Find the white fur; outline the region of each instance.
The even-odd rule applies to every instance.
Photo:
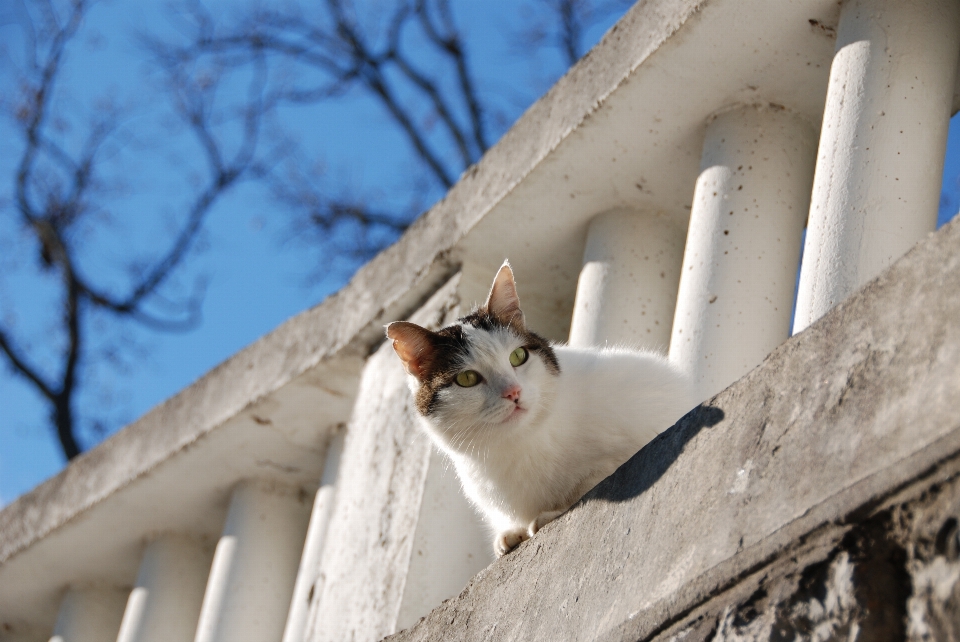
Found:
[[[453,461],[466,493],[498,533],[494,545],[499,555],[509,551],[567,508],[695,405],[690,384],[681,372],[661,356],[623,348],[589,349],[553,346],[562,372],[555,376],[536,352],[530,351],[527,362],[515,368],[509,364],[509,353],[523,345],[523,340],[507,328],[489,332],[467,325],[463,326],[473,350],[463,368],[478,371],[485,381],[469,389],[453,385],[441,390],[435,412],[423,419],[428,433]],[[522,389],[518,403],[501,396],[504,390],[518,383]],[[414,393],[420,385],[415,377],[410,377]]]

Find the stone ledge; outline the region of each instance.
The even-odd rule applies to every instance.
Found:
[[[771,354],[760,366],[652,442],[568,512],[514,552],[477,575],[460,596],[443,604],[417,625],[390,640],[648,640],[685,621],[695,609],[824,532],[863,517],[894,494],[960,455],[960,296],[960,225],[954,222],[926,240],[846,302]]]
[[[826,523],[817,530],[795,540],[769,563],[752,571],[679,619],[663,623],[660,631],[644,638],[662,642],[681,639],[688,641],[735,639],[741,642],[759,642],[774,639],[804,639],[815,631],[834,640],[855,637],[861,640],[947,640],[960,626],[960,570],[957,519],[960,509],[960,456],[942,462],[902,490],[880,502],[871,502],[850,514],[843,521]],[[612,639],[636,639],[629,635],[614,635]]]

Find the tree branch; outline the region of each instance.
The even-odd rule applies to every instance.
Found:
[[[50,137],[47,122],[55,84],[69,43],[78,31],[88,4],[77,0],[63,26],[57,26],[55,13],[48,11],[45,20],[56,28],[49,32],[49,45],[27,97],[27,106],[17,113],[25,144],[14,176],[16,203],[26,229],[37,238],[42,268],[59,270],[60,312],[59,326],[65,343],[58,355],[59,371],[53,383],[42,376],[18,347],[9,329],[0,328],[0,352],[16,373],[24,377],[50,404],[50,417],[66,457],[73,458],[82,451],[76,434],[77,423],[75,401],[81,385],[80,372],[87,335],[85,320],[92,309],[102,309],[120,319],[134,321],[151,328],[176,332],[195,326],[200,318],[200,298],[195,294],[183,308],[187,314],[169,318],[147,312],[145,306],[184,261],[209,212],[224,193],[249,173],[259,172],[256,159],[262,119],[272,105],[266,95],[267,77],[265,64],[258,64],[249,86],[246,108],[242,110],[239,146],[231,159],[225,159],[212,123],[214,82],[206,85],[192,84],[174,55],[158,56],[172,91],[178,98],[179,112],[205,156],[210,178],[189,207],[185,221],[168,248],[122,296],[112,295],[83,274],[78,266],[79,252],[70,244],[70,234],[80,220],[90,220],[88,203],[97,172],[99,151],[117,129],[116,114],[109,114],[94,123],[76,158]],[[52,171],[62,182],[44,180],[46,170]]]
[[[489,145],[486,136],[483,118],[483,113],[478,94],[468,69],[466,54],[460,37],[454,25],[448,0],[438,0],[438,9],[449,35],[442,37],[429,18],[427,0],[418,0],[418,10],[421,24],[430,39],[452,59],[456,67],[461,96],[467,105],[470,117],[474,141],[478,148],[479,154],[467,163],[471,164],[488,149]]]
[[[53,400],[56,394],[48,383],[38,374],[37,370],[29,365],[26,360],[14,346],[7,332],[0,328],[0,349],[2,349],[11,365],[19,374],[27,378],[38,390],[41,394],[49,400]]]

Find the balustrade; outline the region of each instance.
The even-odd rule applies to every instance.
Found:
[[[788,338],[802,232],[807,214],[814,162],[815,134],[811,126],[781,106],[762,105],[732,108],[712,117],[706,129],[699,177],[695,189],[680,281],[677,307],[670,347],[670,357],[693,376],[701,400],[714,395],[761,362],[770,351]]]
[[[320,564],[336,493],[336,485],[340,460],[343,451],[344,431],[339,429],[332,437],[328,447],[319,488],[316,492],[303,551],[283,635],[282,642],[302,642],[305,638],[309,607],[320,577]]]
[[[299,489],[284,487],[273,483],[252,480],[241,482],[232,494],[228,516],[214,555],[197,629],[196,642],[235,642],[245,640],[277,640],[282,636],[302,552],[311,503],[306,501]]]
[[[643,213],[620,209],[596,216],[589,224],[582,268],[578,282],[569,339],[570,345],[581,347],[620,344],[665,351],[669,344],[684,244],[685,230],[676,222],[676,218],[662,213]]]
[[[458,270],[485,285],[505,256],[533,267],[517,271],[522,299],[561,336],[570,318],[569,343],[575,346],[631,345],[664,352],[694,377],[700,399],[706,399],[748,372],[794,332],[800,332],[895,260],[935,227],[943,155],[960,51],[960,3],[955,0],[847,0],[841,5],[803,0],[778,7],[717,0],[696,3],[638,3],[611,36],[557,85],[433,212],[337,295],[265,340],[193,387],[193,392],[156,410],[153,428],[188,425],[193,414],[176,415],[192,403],[203,424],[140,470],[127,470],[131,455],[150,439],[138,433],[106,445],[121,481],[90,497],[82,511],[112,505],[110,534],[125,528],[116,564],[64,555],[65,543],[96,548],[97,540],[59,481],[16,508],[23,524],[39,533],[0,548],[0,641],[220,642],[373,639],[412,624],[490,561],[489,535],[463,497],[451,468],[417,428],[404,374],[388,346],[380,344],[383,323],[406,316],[426,325],[448,322],[468,307]],[[66,516],[46,519],[29,502],[56,502]],[[168,504],[158,525],[143,507],[162,495]],[[127,506],[139,507],[143,527],[119,519]],[[794,71],[788,80],[771,71],[771,60]],[[798,289],[796,283],[804,226],[807,231]],[[804,21],[778,19],[779,11],[804,16]],[[191,507],[182,515],[172,508],[182,498]],[[3,537],[20,538],[19,521]],[[44,565],[52,550],[60,562]],[[190,496],[199,479],[208,485]]]
[[[56,622],[50,642],[100,642],[113,639],[117,636],[124,610],[126,595],[124,591],[113,587],[91,586],[68,587],[61,600]]]
[[[837,50],[832,64],[824,114],[793,332],[801,331],[906,252],[936,227],[944,153],[960,48],[960,5],[954,0],[848,0],[843,4],[837,34]]]
[[[197,627],[205,586],[211,565],[212,551],[201,541],[182,535],[164,534],[150,541],[145,549],[135,585],[128,598],[117,642],[193,642]]]

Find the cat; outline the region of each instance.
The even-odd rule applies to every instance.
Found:
[[[409,377],[414,403],[432,440],[452,460],[466,494],[495,530],[494,550],[498,557],[508,553],[570,507],[580,497],[615,470],[643,446],[695,406],[689,379],[661,355],[622,348],[576,348],[552,343],[526,328],[511,266],[505,261],[495,277],[486,303],[452,325],[435,332],[406,321],[390,323],[385,330]]]

